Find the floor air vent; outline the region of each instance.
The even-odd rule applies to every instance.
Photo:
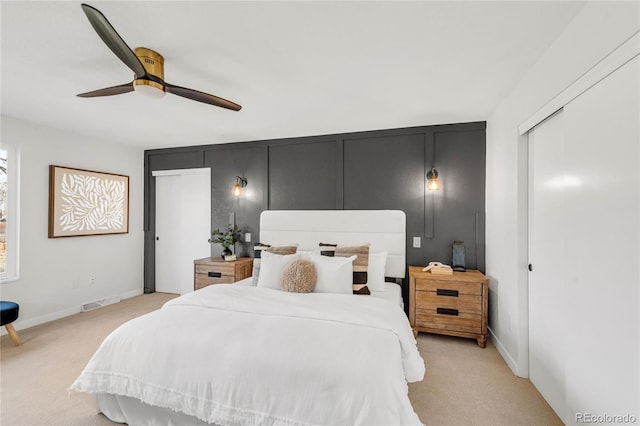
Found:
[[[119,297],[115,296],[113,297],[107,298],[87,303],[83,304],[81,307],[81,312],[85,312],[98,308],[119,302],[121,300]]]

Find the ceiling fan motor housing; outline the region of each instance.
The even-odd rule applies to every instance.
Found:
[[[162,55],[153,50],[141,47],[139,47],[134,49],[134,53],[138,57],[148,74],[155,76],[164,81],[164,59]],[[156,82],[145,79],[137,79],[133,81],[134,88],[141,85],[150,86],[155,88],[164,92],[164,86]]]

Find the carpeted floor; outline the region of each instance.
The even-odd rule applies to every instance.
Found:
[[[23,345],[15,348],[8,336],[3,336],[0,343],[0,425],[7,426],[40,425],[81,426],[114,424],[98,412],[96,403],[92,396],[84,394],[68,394],[67,389],[84,367],[105,336],[123,322],[160,307],[174,295],[155,293],[125,300],[119,303],[20,331]],[[528,380],[515,377],[490,342],[485,349],[478,348],[474,340],[422,334],[417,337],[419,348],[427,366],[427,374],[423,382],[410,384],[410,399],[419,418],[428,425],[549,425],[563,424]]]
[[[422,421],[428,425],[564,425],[559,418],[529,380],[515,376],[490,341],[484,349],[478,347],[474,339],[466,339],[420,333],[417,339],[419,350],[427,365],[427,372],[423,382],[409,384],[409,395],[413,406]]]

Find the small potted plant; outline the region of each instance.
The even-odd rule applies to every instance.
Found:
[[[222,229],[216,229],[211,232],[211,238],[207,241],[210,243],[220,244],[223,246],[223,250],[222,257],[226,259],[228,257],[232,257],[232,252],[229,248],[241,239],[241,230],[237,225],[233,225],[229,224]]]

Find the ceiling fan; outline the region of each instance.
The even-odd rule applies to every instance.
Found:
[[[81,6],[89,21],[97,33],[104,42],[118,58],[134,72],[134,80],[128,83],[79,94],[77,96],[86,98],[116,95],[127,93],[135,90],[148,93],[154,97],[162,97],[166,92],[196,101],[236,111],[240,110],[241,106],[228,100],[203,92],[174,85],[164,81],[164,58],[158,53],[150,49],[140,47],[132,50],[119,35],[103,14],[95,8],[83,3]]]

